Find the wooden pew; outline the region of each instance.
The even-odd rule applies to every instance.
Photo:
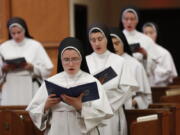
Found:
[[[173,83],[169,85],[180,85],[180,76],[177,77],[173,79]]]
[[[132,122],[132,123],[130,127],[130,135],[160,135],[161,133],[161,122],[158,118],[157,120],[153,120],[144,122],[135,122],[137,121]]]
[[[173,96],[163,96],[160,98],[160,102],[167,103],[180,103],[180,95],[175,95]]]
[[[9,110],[25,110],[27,106],[0,106],[0,111]]]
[[[135,110],[125,110],[126,117],[128,125],[128,131],[129,135],[131,135],[130,132],[130,127],[131,123],[137,119],[137,117],[142,116],[144,116],[152,114],[157,114],[158,116],[160,127],[160,134],[158,135],[170,135],[170,119],[172,114],[169,109],[165,109],[167,108],[163,109],[146,109],[140,110],[142,109],[137,110],[139,109]],[[151,130],[150,127],[148,131]]]
[[[180,85],[171,85],[173,86],[161,87],[152,87],[151,89],[152,93],[152,97],[153,103],[159,103],[160,102],[160,98],[163,96],[166,96],[168,94],[166,93],[174,90],[178,90],[179,89],[180,91]]]
[[[39,131],[35,126],[32,121],[27,111],[23,110],[27,107],[23,106],[1,106],[0,109],[0,135],[43,135],[43,132]]]
[[[180,125],[180,104],[176,103],[155,103],[157,104],[153,104],[149,105],[149,108],[167,108],[172,112],[171,125],[170,124],[171,128],[170,126],[171,132],[170,130],[171,134],[172,135],[180,135],[180,128],[177,127]]]

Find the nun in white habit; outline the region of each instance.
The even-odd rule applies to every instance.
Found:
[[[139,109],[146,109],[150,103],[152,103],[151,89],[149,83],[146,73],[144,69],[144,68],[141,63],[134,58],[132,57],[132,53],[131,51],[128,43],[125,36],[124,35],[119,29],[120,28],[112,28],[110,29],[112,40],[116,54],[120,55],[121,56],[125,59],[125,63],[131,68],[133,74],[131,75],[134,76],[139,86],[138,92],[134,93],[132,103],[132,107],[127,104],[125,104],[125,108],[128,109],[138,108]]]
[[[83,52],[81,43],[78,39],[69,37],[64,39],[61,43],[59,48],[58,65],[58,71],[59,73],[47,79],[47,80],[63,87],[69,88],[83,84],[94,82],[96,82],[98,89],[99,95],[99,99],[85,102],[81,103],[82,94],[78,97],[71,97],[66,95],[62,95],[56,98],[53,98],[54,94],[48,96],[46,87],[44,82],[35,96],[32,101],[27,108],[27,112],[28,111],[35,125],[41,130],[45,130],[45,135],[61,135],[59,134],[66,135],[99,135],[99,127],[105,125],[101,122],[105,119],[112,117],[113,113],[111,108],[107,97],[103,87],[98,80],[88,73],[88,69]],[[63,99],[63,103],[61,99]]]
[[[133,92],[137,90],[138,88],[137,83],[135,79],[131,74],[132,74],[130,69],[124,63],[124,59],[118,55],[114,54],[114,50],[112,42],[110,35],[109,30],[106,26],[102,25],[91,25],[89,28],[88,32],[89,36],[89,46],[85,47],[89,49],[89,53],[91,53],[92,54],[86,56],[86,58],[89,70],[92,75],[94,75],[100,72],[109,67],[110,67],[116,72],[117,76],[109,81],[103,84],[104,88],[106,92],[112,108],[114,113],[114,115],[112,118],[105,121],[106,125],[106,126],[100,129],[100,134],[105,135],[125,135],[127,134],[127,130],[126,119],[124,114],[123,105],[126,101],[132,98]]]
[[[144,24],[142,29],[144,34],[145,34],[150,37],[154,41],[154,45],[151,45],[159,52],[159,56],[156,60],[156,66],[153,72],[153,74],[151,74],[150,80],[151,86],[166,86],[173,82],[173,80],[176,76],[177,78],[177,73],[175,65],[172,57],[169,51],[163,47],[157,44],[156,41],[158,34],[157,27],[154,23],[150,22]]]
[[[37,89],[35,87],[34,89],[34,84],[33,79],[38,79],[40,80],[45,78],[49,76],[52,70],[53,66],[53,65],[45,50],[42,45],[31,37],[28,31],[27,25],[23,19],[18,17],[13,17],[15,18],[10,18],[7,24],[8,29],[9,33],[9,40],[1,44],[0,49],[0,54],[1,58],[5,60],[9,59],[13,59],[21,57],[24,57],[27,63],[22,65],[17,68],[16,66],[9,64],[3,63],[0,67],[0,76],[1,80],[4,80],[2,88],[2,105],[28,105],[31,100]]]
[[[122,23],[124,28],[123,32],[125,35],[129,45],[131,45],[135,43],[139,43],[141,47],[141,48],[138,49],[137,52],[133,52],[133,56],[140,61],[143,65],[147,73],[148,77],[149,77],[150,73],[151,75],[155,67],[156,60],[159,55],[157,51],[152,45],[154,45],[154,43],[151,38],[150,38],[144,34],[136,30],[136,26],[137,26],[139,20],[137,10],[136,10],[133,8],[127,8],[123,10],[121,15]]]

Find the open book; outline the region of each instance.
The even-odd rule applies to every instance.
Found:
[[[103,84],[116,77],[117,75],[115,71],[114,71],[112,67],[109,67],[104,70],[100,72],[93,76],[96,78],[102,83],[100,84]]]
[[[84,93],[84,95],[82,99],[82,103],[83,102],[99,99],[99,95],[97,86],[96,82],[88,83],[80,85],[74,87],[66,88],[55,84],[46,80],[45,81],[46,86],[48,93],[48,95],[52,94],[56,94],[56,97],[58,97],[62,94],[65,94],[72,97],[77,97],[82,93]]]
[[[140,47],[140,43],[134,43],[129,45],[130,49],[133,53],[138,51],[141,46]]]
[[[8,59],[4,59],[3,62],[7,64],[10,64],[18,66],[19,65],[26,63],[26,61],[24,57],[18,57],[20,58]]]

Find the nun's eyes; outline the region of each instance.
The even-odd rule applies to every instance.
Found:
[[[78,57],[73,57],[71,58],[63,58],[62,61],[66,64],[71,63],[69,62],[76,63],[77,63],[81,61],[82,60]]]
[[[119,46],[120,45],[120,41],[116,41],[115,43],[114,41],[114,45]]]
[[[11,32],[11,35],[21,34],[22,32],[23,31],[19,31],[15,32]]]
[[[96,38],[90,38],[91,43],[92,42],[101,41],[104,39],[104,36],[100,36]]]

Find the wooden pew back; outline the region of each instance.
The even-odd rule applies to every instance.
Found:
[[[173,86],[161,87],[152,87],[151,89],[152,93],[152,97],[153,103],[159,103],[160,102],[160,98],[163,96],[165,96],[169,93],[171,93],[175,91],[176,89],[176,94],[178,89],[180,92],[180,85],[171,85]]]
[[[180,104],[174,103],[155,103],[157,104],[153,104],[149,105],[149,108],[168,108],[172,113],[171,123],[170,127],[171,125],[170,129],[171,135],[180,135],[180,128],[177,127],[180,125]]]
[[[161,126],[160,131],[162,132],[158,135],[169,135],[170,133],[170,119],[172,114],[171,113],[169,110],[170,109],[146,109],[142,110],[141,109],[137,110],[126,110],[125,112],[128,125],[128,134],[130,131],[130,126],[132,122],[136,120],[136,118],[140,116],[144,116],[152,114],[158,114],[158,118],[160,121],[160,128]]]
[[[158,118],[157,120],[153,120],[144,122],[139,122],[139,123],[135,121],[133,122],[132,123],[130,129],[130,135],[160,135],[161,133],[161,129],[160,131],[161,127],[161,122]]]
[[[23,110],[27,107],[25,106],[0,106],[0,135],[43,135],[43,132],[39,131],[35,126],[32,121],[27,111]]]
[[[180,103],[180,95],[176,95],[174,96],[163,96],[160,98],[160,102],[167,103]]]

